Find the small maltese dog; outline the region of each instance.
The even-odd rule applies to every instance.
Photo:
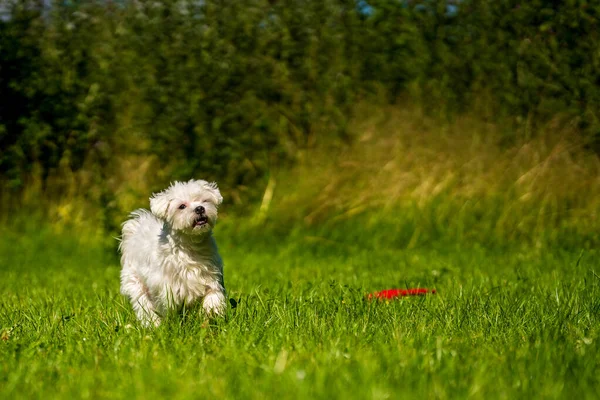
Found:
[[[164,191],[154,194],[150,199],[150,212],[142,208],[132,212],[130,219],[123,224],[122,237],[119,248],[122,253],[121,262],[121,293],[129,298],[139,320],[146,326],[158,326],[165,315],[171,310],[180,310],[184,307],[200,302],[208,315],[222,315],[226,307],[226,295],[223,276],[223,265],[212,232],[217,219],[217,207],[222,203],[222,197],[216,184],[201,180],[191,180],[187,182],[174,182]]]

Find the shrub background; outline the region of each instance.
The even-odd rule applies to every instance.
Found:
[[[90,1],[44,3],[19,0],[6,7],[11,14],[0,22],[0,179],[5,209],[32,196],[80,198],[94,210],[107,231],[115,232],[124,212],[151,189],[159,189],[169,180],[200,176],[219,181],[235,204],[260,199],[271,171],[295,163],[304,151],[323,145],[343,146],[356,140],[351,124],[364,118],[356,104],[409,104],[444,122],[467,113],[487,122],[502,123],[502,145],[509,146],[522,138],[517,135],[536,136],[539,126],[558,118],[576,131],[581,142],[591,150],[597,147],[600,129],[598,114],[600,103],[600,46],[597,29],[600,7],[596,2],[498,1],[309,1],[140,1],[136,2]]]

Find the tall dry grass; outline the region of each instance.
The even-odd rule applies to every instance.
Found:
[[[271,180],[270,187],[275,186],[270,212],[279,220],[301,221],[308,226],[320,226],[326,223],[352,224],[356,221],[389,224],[399,227],[408,224],[410,246],[423,239],[445,236],[453,240],[471,240],[500,243],[523,242],[541,245],[548,243],[559,245],[591,246],[598,241],[600,201],[600,161],[597,155],[586,150],[573,126],[557,118],[536,132],[528,132],[526,127],[507,134],[506,127],[483,122],[476,116],[464,116],[451,123],[440,123],[416,108],[390,108],[385,110],[364,106],[359,114],[369,116],[357,120],[354,129],[357,141],[344,148],[326,146],[304,153],[298,166],[291,171],[284,171]],[[266,204],[263,200],[261,216],[267,214]]]
[[[508,132],[506,126],[487,123],[476,116],[463,116],[450,123],[443,123],[416,107],[388,107],[360,105],[352,126],[353,142],[347,145],[320,143],[299,153],[297,166],[275,171],[264,181],[262,201],[244,195],[244,188],[222,187],[227,202],[224,209],[232,225],[262,226],[288,230],[294,227],[327,231],[339,236],[359,223],[364,232],[378,231],[388,238],[382,242],[405,246],[413,246],[432,240],[444,240],[498,244],[523,243],[541,246],[548,244],[571,247],[592,247],[600,243],[600,161],[597,155],[585,149],[573,126],[557,118],[538,131],[530,132],[525,128]],[[18,199],[2,196],[2,219],[5,224],[20,218],[33,223],[40,220],[56,230],[74,230],[95,237],[109,237],[118,233],[120,223],[133,208],[146,207],[149,194],[169,183],[169,171],[158,159],[129,155],[124,148],[122,154],[113,155],[114,171],[101,182],[94,182],[88,170],[95,165],[93,160],[77,173],[65,166],[54,171],[43,181],[34,167],[27,189]]]

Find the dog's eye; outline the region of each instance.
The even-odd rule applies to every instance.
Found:
[[[181,204],[178,208],[181,210],[185,209],[186,207],[186,205],[185,204]]]

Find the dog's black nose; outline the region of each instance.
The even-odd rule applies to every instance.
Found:
[[[195,208],[195,213],[199,215],[203,214],[205,212],[205,208],[203,206],[199,206]]]

